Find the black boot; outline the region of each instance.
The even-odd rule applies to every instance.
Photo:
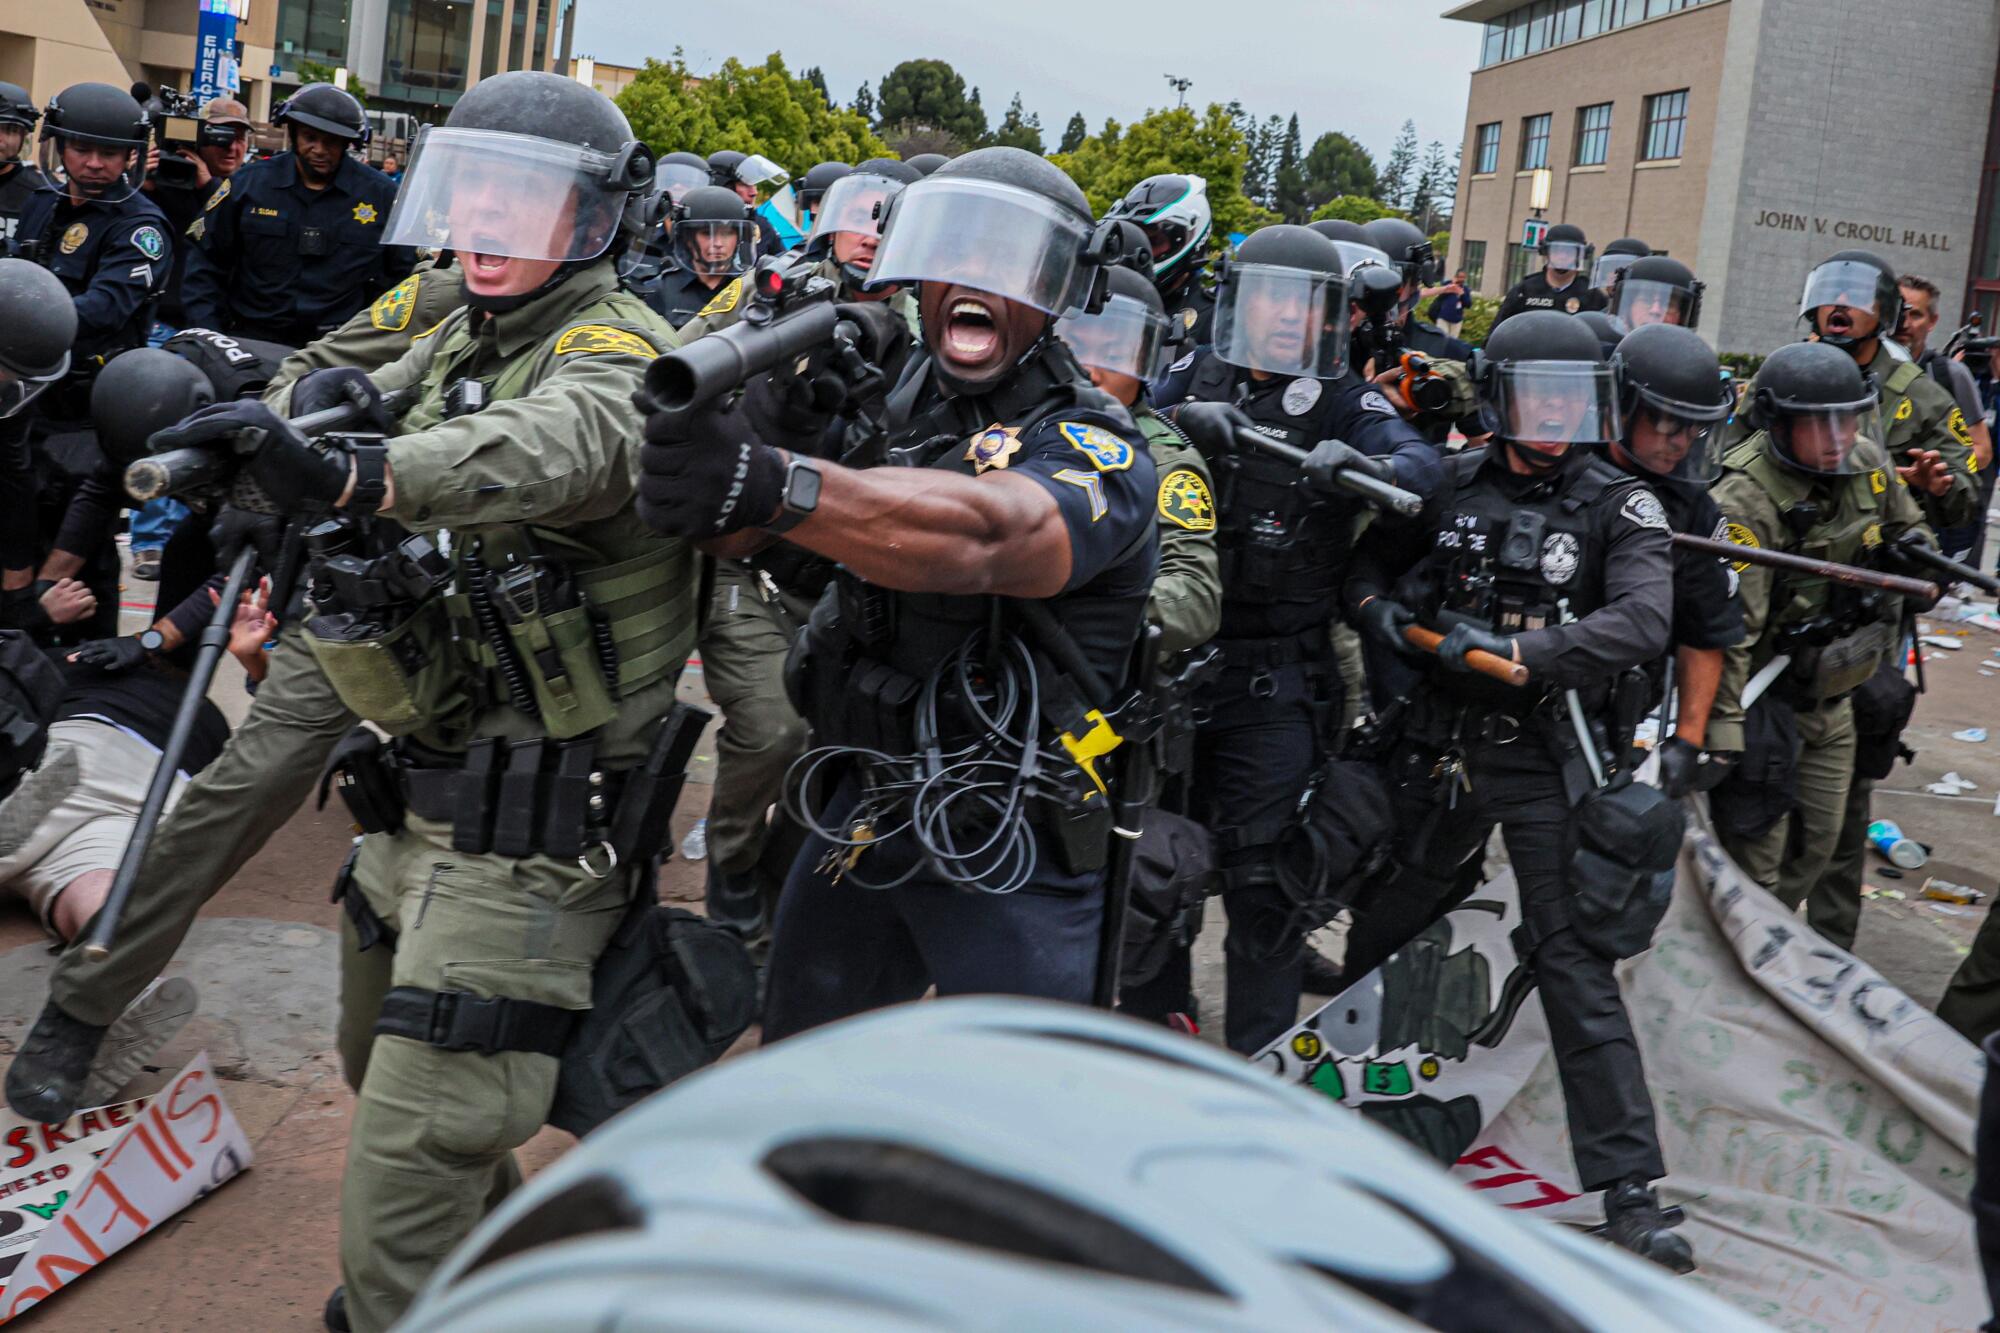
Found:
[[[1346,986],[1347,982],[1344,970],[1313,948],[1306,947],[1303,954],[1302,991],[1307,994],[1329,997],[1339,994]]]
[[[1602,1234],[1613,1243],[1678,1274],[1690,1273],[1696,1266],[1690,1243],[1670,1229],[1681,1221],[1680,1209],[1663,1210],[1652,1187],[1643,1179],[1632,1176],[1605,1192],[1606,1223]]]
[[[67,1120],[78,1108],[82,1093],[107,1028],[75,1020],[51,1001],[46,1004],[8,1070],[5,1081],[6,1101],[16,1113],[36,1123],[55,1124]]]
[[[351,1333],[351,1327],[347,1316],[344,1286],[335,1288],[326,1301],[323,1311],[323,1322],[329,1333]]]

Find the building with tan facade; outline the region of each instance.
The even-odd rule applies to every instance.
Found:
[[[1954,327],[1970,301],[1983,307],[1990,328],[2000,319],[2000,230],[1987,225],[2000,168],[2000,123],[1995,116],[1996,68],[2000,68],[2000,7],[1987,0],[1666,0],[1474,0],[1447,11],[1446,17],[1484,25],[1479,67],[1472,77],[1450,263],[1469,272],[1481,294],[1497,296],[1541,262],[1522,242],[1537,170],[1548,171],[1547,221],[1576,223],[1598,246],[1631,235],[1688,263],[1706,284],[1701,330],[1723,350],[1762,353],[1797,336],[1796,313],[1805,275],[1815,262],[1842,248],[1870,248],[1899,269],[1931,276],[1944,291],[1944,325]]]

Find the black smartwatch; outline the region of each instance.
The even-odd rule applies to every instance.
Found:
[[[820,498],[823,476],[816,461],[794,455],[787,467],[783,486],[781,508],[777,517],[762,527],[771,534],[782,534],[796,526],[816,511]]]
[[[149,654],[158,654],[164,648],[164,636],[158,629],[149,627],[135,636],[140,646]]]

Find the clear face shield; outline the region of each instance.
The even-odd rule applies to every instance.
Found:
[[[1808,276],[1798,314],[1805,316],[1826,306],[1868,313],[1878,321],[1878,330],[1886,312],[1880,305],[1882,273],[1867,263],[1843,260],[1824,263],[1814,268]]]
[[[654,186],[664,193],[670,205],[677,205],[690,189],[709,184],[709,177],[705,168],[681,163],[668,163],[657,166]]]
[[[1691,292],[1673,284],[1647,279],[1636,280],[1628,276],[1619,284],[1613,315],[1633,329],[1649,324],[1668,324],[1691,328],[1695,301]]]
[[[1702,487],[1722,475],[1723,437],[1732,408],[1718,382],[1718,400],[1704,404],[1680,402],[1640,387],[1637,392],[1637,405],[1626,427],[1624,449],[1642,467],[1661,479]]]
[[[1329,379],[1339,377],[1346,369],[1349,339],[1348,286],[1346,277],[1272,265],[1231,264],[1218,288],[1214,322],[1214,353],[1228,364],[1271,374]]]
[[[1592,288],[1609,291],[1619,274],[1643,256],[1621,253],[1604,255],[1597,258],[1591,268],[1589,284]]]
[[[1545,266],[1551,270],[1575,272],[1585,270],[1590,264],[1590,247],[1585,243],[1566,241],[1550,241],[1545,244]]]
[[[1030,306],[1052,316],[1062,313],[1080,294],[1080,258],[1090,234],[1090,224],[1055,202],[1029,191],[997,182],[959,177],[927,177],[903,189],[890,210],[869,276],[871,290],[899,283],[928,282],[958,285]]]
[[[1572,361],[1519,361],[1497,364],[1489,370],[1481,412],[1488,429],[1501,438],[1515,443],[1569,446],[1612,443],[1620,438],[1616,377],[1609,366]]]
[[[1166,315],[1129,296],[1112,295],[1095,315],[1074,310],[1057,322],[1056,330],[1082,366],[1147,382],[1158,377],[1167,365],[1171,327]]]
[[[1884,429],[1878,403],[1872,398],[1858,403],[1833,405],[1804,404],[1794,405],[1776,404],[1770,412],[1770,435],[1782,457],[1804,471],[1824,475],[1854,475],[1888,468]]]
[[[757,239],[757,224],[746,220],[686,219],[673,224],[670,235],[672,254],[679,264],[700,276],[712,278],[737,276],[747,272],[754,262]]]
[[[0,422],[15,417],[25,410],[52,383],[61,378],[60,374],[46,378],[32,379],[17,378],[4,371],[0,371]]]
[[[138,192],[146,174],[146,153],[143,145],[136,147],[127,141],[111,141],[70,133],[44,130],[39,142],[37,157],[40,169],[58,190],[73,191],[85,199],[109,204],[122,202]]]
[[[603,254],[617,231],[625,195],[606,186],[619,164],[614,156],[550,140],[503,132],[436,127],[425,130],[413,151],[381,242],[386,245],[424,247],[539,261],[581,262]]]

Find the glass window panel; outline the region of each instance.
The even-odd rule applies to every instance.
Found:
[[[1470,287],[1475,293],[1483,287],[1487,245],[1485,241],[1469,241],[1465,243],[1460,267],[1466,271]]]
[[[1652,95],[1646,99],[1645,133],[1640,157],[1646,161],[1673,159],[1681,156],[1687,114],[1687,89],[1674,92]]]
[[[1606,0],[1583,0],[1581,15],[1581,36],[1588,37],[1596,35],[1604,29]]]
[[[1612,115],[1612,103],[1603,103],[1579,109],[1575,161],[1577,166],[1602,165],[1607,161]]]
[[[1497,171],[1500,142],[1501,124],[1496,122],[1479,125],[1476,132],[1475,174],[1489,174]]]
[[[1540,115],[1526,118],[1523,123],[1523,137],[1520,170],[1532,170],[1547,166],[1551,116],[1548,112]]]

